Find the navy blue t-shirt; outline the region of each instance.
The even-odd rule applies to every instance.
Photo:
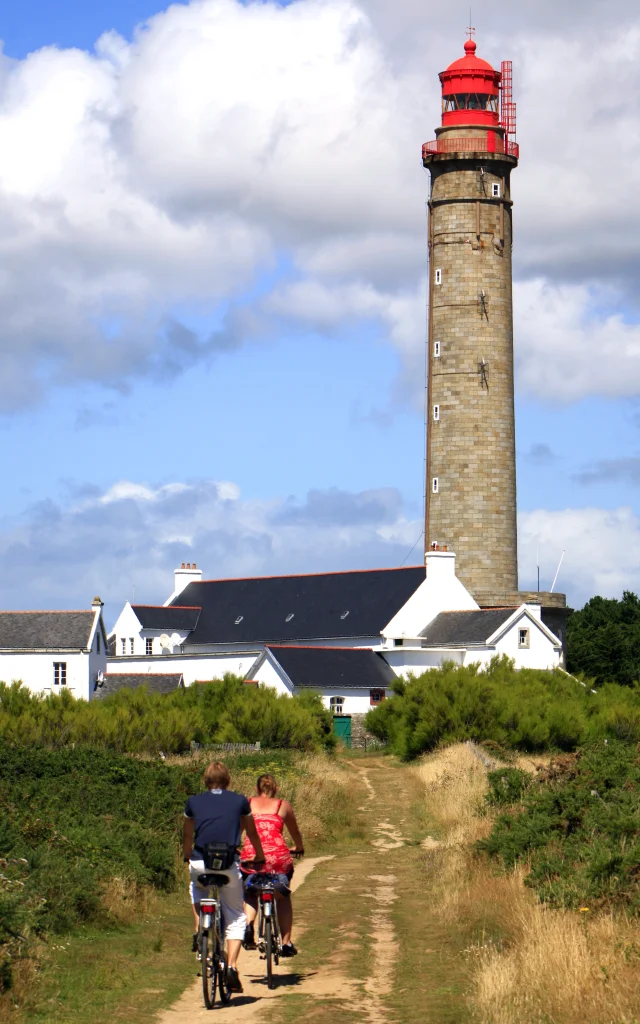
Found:
[[[207,843],[225,843],[236,846],[240,845],[241,835],[241,817],[252,814],[250,805],[246,797],[233,791],[216,789],[203,792],[188,799],[185,809],[185,816],[195,821],[194,840],[194,849],[202,852]]]

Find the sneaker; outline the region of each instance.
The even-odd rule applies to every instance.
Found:
[[[243,989],[237,969],[233,967],[227,967],[226,972],[226,979],[227,987],[230,992],[235,992],[242,993]]]
[[[280,954],[282,958],[290,958],[295,956],[298,952],[296,948],[292,943],[287,944],[283,944],[281,950]]]
[[[246,950],[250,950],[256,949],[256,945],[254,931],[254,927],[253,923],[247,925],[245,929],[245,933],[243,942],[243,946]]]
[[[192,947],[191,952],[193,953],[197,953],[198,951],[198,932],[197,932],[193,934],[192,941]]]

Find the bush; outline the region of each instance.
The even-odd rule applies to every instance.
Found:
[[[511,805],[520,801],[530,781],[530,776],[522,770],[512,767],[506,767],[489,773],[487,779],[489,786],[489,791],[486,796],[487,803],[492,806]]]
[[[245,685],[240,678],[227,674],[222,681],[194,685],[167,695],[150,694],[144,686],[134,690],[119,690],[103,699],[89,702],[77,700],[67,691],[42,697],[31,693],[18,682],[9,686],[0,682],[0,737],[10,743],[41,745],[58,749],[77,743],[119,752],[142,753],[179,753],[189,749],[191,741],[207,744],[225,742],[260,742],[263,746],[312,750],[334,746],[332,718],[316,694],[293,697],[277,694],[273,689]]]
[[[504,747],[532,752],[547,750],[572,751],[588,740],[599,736],[640,741],[640,690],[636,687],[625,687],[609,684],[596,693],[562,671],[517,670],[508,658],[495,658],[483,672],[477,665],[462,667],[449,663],[394,686],[395,695],[368,713],[365,727],[379,739],[389,743],[394,751],[404,759],[410,759],[437,746],[470,739],[480,742],[490,740]]]
[[[490,836],[477,846],[493,857],[499,858],[507,869],[521,862],[530,862],[531,869],[525,883],[537,891],[541,899],[553,905],[574,908],[586,905],[590,908],[614,905],[626,906],[634,913],[640,911],[639,867],[640,861],[640,760],[636,746],[622,741],[598,741],[588,744],[568,771],[550,774],[547,780],[535,781],[516,799],[522,799],[522,809],[499,816]]]

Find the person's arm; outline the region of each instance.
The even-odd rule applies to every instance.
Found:
[[[285,800],[281,808],[284,812],[283,817],[284,822],[290,834],[294,844],[296,852],[304,853],[304,846],[303,839],[298,826],[294,811],[290,804]]]
[[[194,819],[185,815],[183,825],[183,857],[186,862],[190,859],[193,847]]]
[[[241,816],[241,824],[255,850],[255,860],[264,862],[265,858],[261,840],[252,814]]]

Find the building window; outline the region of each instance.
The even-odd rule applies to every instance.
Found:
[[[439,268],[435,270],[435,284],[437,285],[441,285],[442,283],[442,269]]]
[[[434,357],[436,358],[440,358],[441,352],[441,343],[437,340],[434,344]]]
[[[59,686],[63,686],[67,684],[67,663],[63,662],[53,663],[54,673],[54,685]]]
[[[500,197],[501,193],[501,187],[499,183],[492,183],[492,196],[498,198]]]
[[[339,715],[343,714],[345,698],[341,696],[330,697],[330,711],[335,715]]]
[[[96,648],[98,654],[101,650],[100,635],[98,632],[96,639]]]
[[[130,654],[134,654],[134,638],[129,638],[130,650]]]
[[[523,648],[530,648],[530,634],[528,628],[520,628],[518,631],[518,647],[522,649]]]
[[[125,638],[121,638],[122,651],[121,652],[123,656],[126,655],[126,640]]]
[[[433,405],[433,420],[435,421],[439,421],[440,419],[440,408],[438,404]]]
[[[370,692],[370,704],[373,706],[377,705],[382,702],[385,698],[385,694],[384,690],[380,689],[371,689]]]
[[[401,638],[394,638],[393,642],[394,646],[403,646],[404,640]]]
[[[432,493],[436,494],[439,493],[439,479],[438,477],[434,477],[432,481]]]
[[[153,655],[153,638],[146,638],[145,642],[146,648],[145,652],[147,656]]]

